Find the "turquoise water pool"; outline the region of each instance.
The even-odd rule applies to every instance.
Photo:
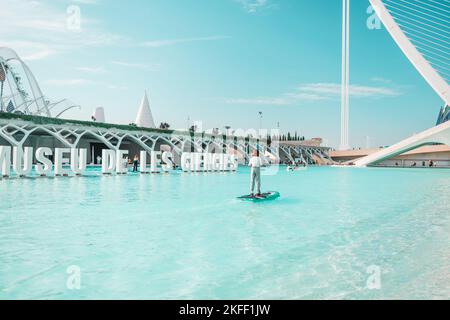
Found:
[[[146,299],[279,299],[450,298],[450,171],[437,169],[365,169],[320,167],[292,173],[281,169],[277,175],[263,177],[263,190],[279,190],[282,196],[276,201],[260,203],[242,202],[235,198],[248,192],[248,168],[240,168],[238,173],[183,174],[157,175],[100,176],[98,169],[90,169],[87,177],[35,178],[0,180],[0,298],[63,299],[127,298]],[[67,269],[74,265],[80,269],[80,289],[69,288]],[[374,269],[378,271],[379,285],[376,289],[367,285]]]

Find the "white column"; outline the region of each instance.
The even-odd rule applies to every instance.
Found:
[[[349,58],[350,54],[349,50],[350,46],[350,0],[343,0],[342,25],[342,63],[341,96],[341,138],[340,149],[343,150],[349,149],[349,92],[350,88],[349,81]]]

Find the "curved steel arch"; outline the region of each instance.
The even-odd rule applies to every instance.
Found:
[[[36,111],[34,114],[40,115],[51,116],[47,103],[45,100],[39,85],[30,69],[14,50],[4,47],[0,47],[0,62],[7,65],[11,61],[17,61],[20,65],[24,71],[27,80],[33,96],[33,100],[28,101],[32,103],[26,106],[26,111],[34,103],[36,107]],[[19,85],[16,79],[12,79],[14,80],[14,85],[8,80],[11,92],[19,92]],[[20,103],[18,104],[15,99],[15,105],[23,105]],[[25,100],[22,96],[21,98]]]
[[[436,92],[444,101],[448,105],[450,105],[450,88],[448,84],[415,47],[396,22],[387,9],[382,0],[369,0],[378,16],[394,40],[413,65]]]

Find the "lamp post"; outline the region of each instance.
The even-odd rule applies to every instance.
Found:
[[[262,129],[262,122],[263,112],[260,111],[258,112],[259,116],[259,132],[258,136],[261,137],[262,131],[261,133]]]
[[[278,134],[277,138],[279,142],[281,134],[280,131],[280,122],[277,122],[277,136]]]

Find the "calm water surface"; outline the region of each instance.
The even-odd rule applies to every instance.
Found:
[[[235,198],[248,192],[249,174],[247,167],[234,174],[204,174],[136,175],[101,177],[97,169],[90,169],[87,177],[55,178],[35,178],[0,180],[0,298],[65,299],[126,298],[149,299],[277,299],[450,298],[450,171],[437,169],[382,169],[328,168],[322,167],[293,173],[282,170],[277,174],[263,177],[264,190],[280,190],[281,198],[275,201],[262,203],[241,202]],[[77,265],[81,271],[81,290],[67,289],[67,268]],[[370,290],[367,285],[370,269],[380,270],[380,288]]]

